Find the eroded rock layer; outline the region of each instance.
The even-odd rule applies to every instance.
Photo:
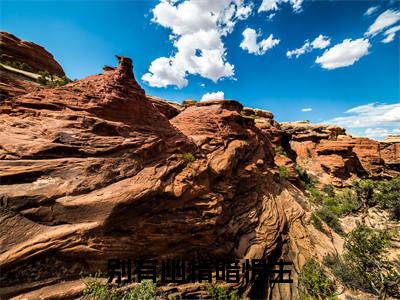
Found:
[[[355,178],[388,178],[400,176],[399,167],[400,163],[399,150],[400,144],[395,138],[380,142],[365,138],[353,137],[346,134],[345,129],[337,126],[318,124],[312,124],[306,121],[282,123],[275,125],[270,121],[266,122],[260,117],[256,122],[257,126],[274,142],[275,147],[281,149],[284,153],[276,153],[275,161],[278,165],[283,166],[289,170],[290,177],[294,179],[293,164],[296,164],[317,178],[323,184],[332,184],[339,186],[350,184]]]
[[[0,108],[0,162],[1,236],[0,259],[2,288],[0,294],[10,296],[41,288],[39,294],[62,289],[59,284],[55,290],[45,288],[62,280],[79,278],[80,271],[105,270],[107,259],[115,257],[156,258],[204,256],[230,258],[268,258],[282,256],[295,259],[295,271],[299,270],[306,257],[337,250],[331,240],[323,240],[328,246],[318,246],[322,240],[310,248],[300,241],[295,246],[306,248],[300,255],[291,253],[290,235],[299,235],[302,228],[308,226],[306,200],[300,191],[290,184],[281,184],[275,167],[272,145],[269,140],[255,124],[254,119],[241,115],[242,105],[235,101],[208,101],[191,105],[174,117],[148,98],[134,79],[131,59],[120,56],[118,68],[105,67],[103,74],[91,76],[56,89],[47,89],[20,96],[4,103]],[[266,294],[266,290],[254,290],[250,285],[246,293]],[[290,286],[275,293],[291,294]]]
[[[1,60],[6,61],[12,61],[26,64],[30,67],[33,72],[47,71],[51,74],[60,76],[64,76],[65,74],[62,67],[60,65],[54,58],[52,54],[48,52],[45,48],[32,42],[25,41],[21,40],[15,36],[7,32],[0,32],[0,38]]]

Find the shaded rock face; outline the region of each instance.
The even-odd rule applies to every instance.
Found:
[[[147,99],[168,119],[171,119],[179,114],[182,109],[180,105],[178,104],[167,102],[166,100],[156,97],[147,95]]]
[[[271,142],[255,124],[253,119],[241,115],[242,105],[235,101],[204,101],[191,106],[170,120],[154,105],[134,79],[131,59],[118,57],[119,67],[105,67],[103,74],[91,76],[56,89],[47,89],[20,96],[4,103],[0,108],[0,197],[1,201],[0,220],[1,245],[0,257],[2,296],[16,295],[64,279],[77,279],[81,270],[90,271],[105,270],[108,258],[122,257],[143,258],[156,258],[204,256],[228,258],[268,258],[281,256],[295,260],[295,275],[307,257],[336,251],[331,239],[320,239],[311,246],[304,241],[291,242],[291,236],[297,238],[302,230],[307,234],[314,235],[305,218],[304,197],[291,183],[283,185],[278,181]],[[273,292],[284,298],[293,292],[288,285]],[[248,294],[259,295],[267,291],[248,287]],[[301,254],[292,252],[292,246],[301,249]]]
[[[9,70],[0,65],[0,79],[1,83],[0,88],[0,101],[17,96],[25,94],[29,92],[37,91],[44,88],[34,80],[28,77],[21,74],[16,73]]]
[[[9,33],[5,32],[0,32],[0,38],[1,60],[16,61],[23,63],[25,63],[31,67],[33,72],[43,71],[47,71],[52,74],[60,76],[64,76],[65,74],[61,66],[48,51],[41,46],[34,43],[21,40],[13,35]]]
[[[400,172],[400,141],[389,142],[385,141],[381,143],[380,144],[380,151],[381,157],[383,160],[386,166],[391,169]]]

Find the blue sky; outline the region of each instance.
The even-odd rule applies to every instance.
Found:
[[[400,30],[400,12],[399,1],[322,1],[276,0],[253,1],[229,0],[145,1],[122,1],[1,1],[0,30],[11,32],[20,38],[38,43],[50,51],[63,67],[70,78],[79,78],[101,72],[104,64],[115,65],[114,54],[129,56],[133,59],[136,78],[148,94],[179,102],[187,98],[200,99],[207,93],[217,93],[210,96],[238,100],[246,106],[270,110],[278,121],[309,120],[313,122],[329,122],[345,126],[350,133],[379,139],[393,133],[400,133]]]

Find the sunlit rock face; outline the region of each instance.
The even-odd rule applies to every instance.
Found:
[[[77,279],[81,270],[105,270],[107,258],[115,257],[166,258],[180,256],[201,256],[239,258],[262,258],[281,257],[292,258],[290,236],[305,226],[302,220],[306,214],[300,203],[307,202],[301,192],[289,183],[283,184],[279,181],[271,142],[255,124],[254,119],[241,115],[242,105],[234,100],[205,101],[189,106],[174,117],[175,111],[148,97],[134,79],[131,59],[118,56],[119,67],[105,67],[103,74],[90,76],[58,88],[40,90],[5,101],[0,110],[0,138],[2,142],[0,151],[1,245],[0,263],[2,270],[2,286],[6,286],[8,295],[36,289],[39,282],[55,283],[62,279]],[[297,270],[307,257],[323,249],[334,251],[333,243],[329,247],[307,248],[295,263]],[[250,285],[246,293],[255,293]],[[289,289],[278,293],[291,293]]]

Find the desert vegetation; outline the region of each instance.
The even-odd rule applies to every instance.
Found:
[[[328,276],[327,272],[324,267],[319,262],[312,258],[311,258],[306,261],[299,275],[298,286],[298,291],[299,295],[298,299],[304,300],[313,299],[334,299],[336,291],[336,287],[334,281]]]
[[[86,287],[83,292],[83,298],[89,300],[143,300],[166,299],[167,295],[161,292],[151,280],[144,280],[133,287],[128,289],[114,285],[105,283],[100,279],[101,273],[97,273],[92,276],[82,277]],[[238,300],[241,298],[237,290],[230,290],[224,285],[216,283],[206,284],[201,285],[201,289],[207,292],[207,299],[220,300]],[[167,299],[172,299],[176,300],[185,298],[180,295],[169,295]]]
[[[9,66],[13,68],[21,70],[30,72],[32,69],[29,65],[23,62],[17,61],[13,61],[2,59],[0,59],[0,63],[4,65]]]
[[[353,183],[352,187],[335,190],[330,186],[324,186],[320,191],[314,185],[306,185],[306,189],[312,202],[320,206],[315,212],[312,219],[313,223],[317,228],[321,228],[317,219],[318,218],[326,223],[337,233],[343,233],[340,225],[339,218],[352,213],[356,213],[372,207],[376,207],[390,211],[391,219],[399,221],[400,217],[400,180],[396,178],[389,180],[381,180],[375,181],[368,179],[364,179],[358,180]]]
[[[399,258],[394,261],[388,259],[389,249],[391,245],[391,234],[384,230],[378,230],[370,228],[360,223],[353,231],[346,235],[343,254],[335,256],[326,256],[324,260],[326,265],[330,268],[335,277],[339,279],[344,286],[356,290],[362,290],[366,292],[371,293],[379,297],[379,299],[384,299],[389,296],[396,298],[400,297],[400,265]]]
[[[62,86],[68,83],[72,82],[72,80],[71,80],[65,76],[60,77],[56,75],[52,74],[51,74],[47,71],[40,71],[39,73],[39,77],[37,78],[37,82],[42,85],[50,87],[57,87]]]

